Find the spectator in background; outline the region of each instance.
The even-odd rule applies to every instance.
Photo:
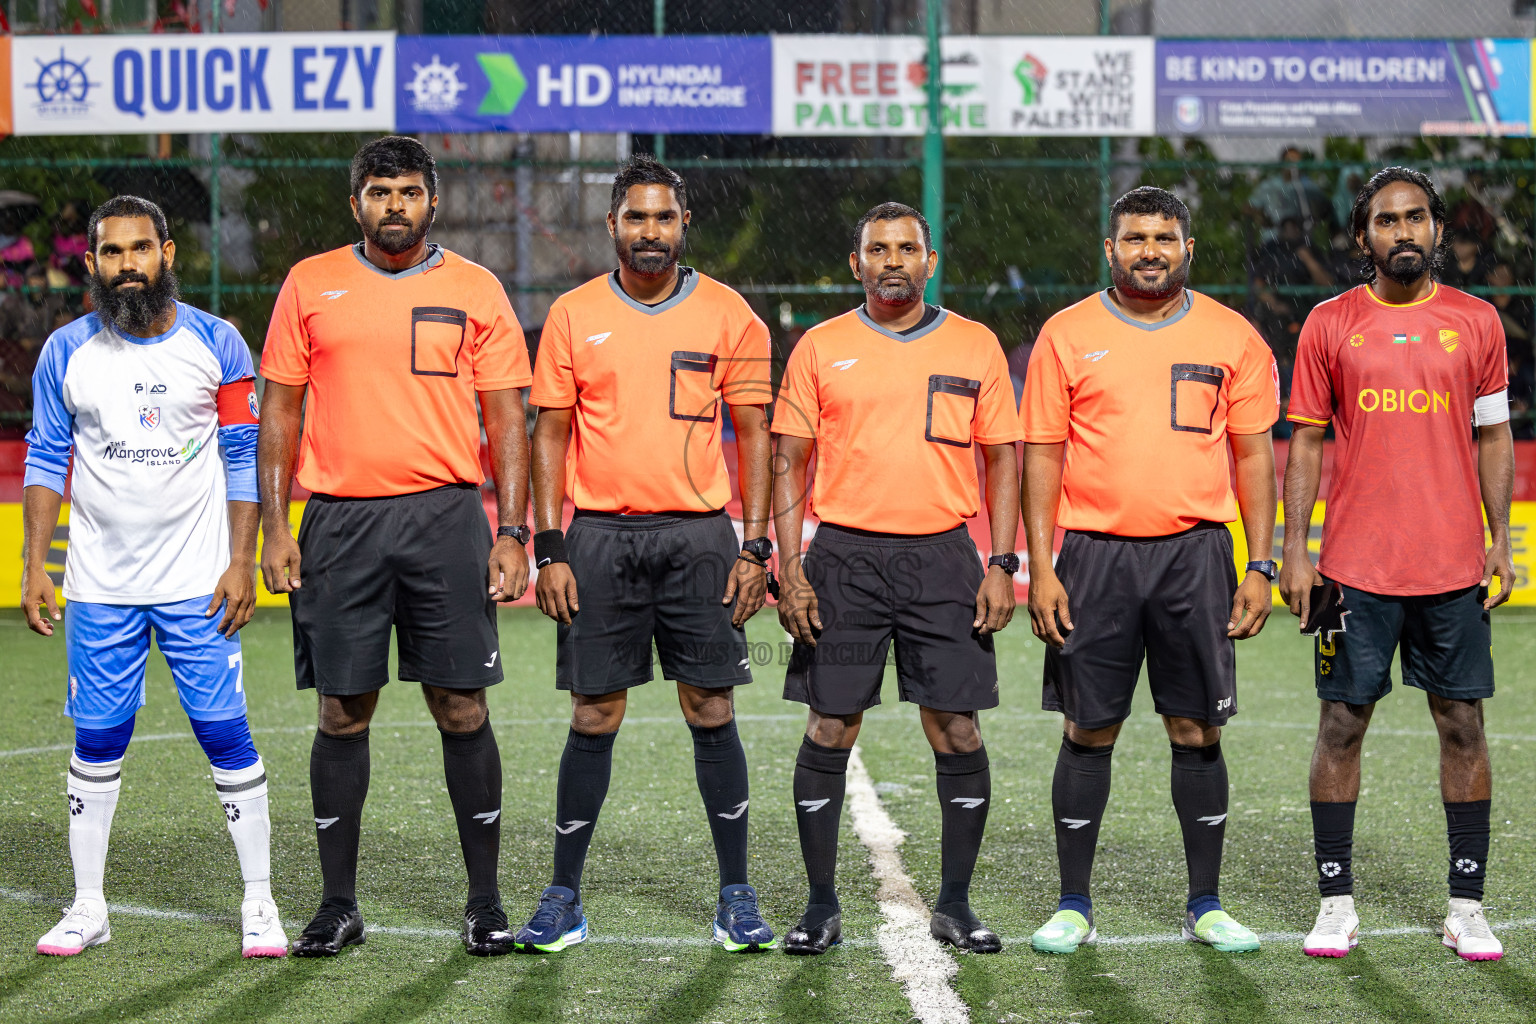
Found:
[[[1350,222],[1353,205],[1369,174],[1368,169],[1358,166],[1351,166],[1343,169],[1339,173],[1332,200],[1334,226],[1344,237],[1350,249],[1353,249],[1353,242],[1350,238],[1346,227]],[[1341,282],[1354,278],[1352,273],[1338,278]]]
[[[1476,238],[1485,246],[1491,243],[1497,227],[1496,218],[1485,203],[1486,185],[1482,171],[1476,168],[1468,170],[1464,187],[1465,195],[1452,206],[1448,218],[1449,225],[1453,233],[1465,232]]]
[[[23,234],[0,235],[0,275],[3,275],[3,285],[8,288],[20,287],[24,284],[27,268],[35,261],[35,250],[29,238]]]
[[[1453,232],[1450,243],[1451,256],[1441,274],[1440,281],[1445,284],[1460,289],[1482,286],[1488,283],[1490,266],[1480,238],[1474,231],[1462,229]]]
[[[1305,286],[1332,287],[1335,281],[1327,265],[1328,258],[1312,246],[1300,221],[1292,216],[1281,221],[1276,238],[1260,246],[1253,256],[1253,287],[1258,301],[1253,319],[1274,352],[1283,377],[1288,376],[1293,359],[1302,321],[1320,296],[1285,294],[1279,289],[1283,286]]]
[[[1519,349],[1527,352],[1531,350],[1533,338],[1533,309],[1531,299],[1527,296],[1506,293],[1487,296],[1499,314],[1505,333],[1507,347],[1512,351]],[[1486,283],[1490,288],[1510,288],[1516,284],[1513,270],[1508,263],[1498,263],[1488,273]]]
[[[66,202],[54,219],[49,260],[50,282],[55,288],[85,284],[88,275],[83,260],[88,247],[86,228],[91,208],[87,200],[77,199]]]
[[[61,314],[68,316],[61,297],[50,294],[46,268],[40,263],[34,263],[25,270],[23,282],[30,292],[11,291],[0,297],[0,411],[0,426],[13,417],[6,414],[25,414],[31,407],[31,377],[44,342],[56,327]]]
[[[1310,239],[1314,225],[1320,224],[1331,225],[1333,218],[1332,204],[1319,186],[1303,174],[1296,165],[1309,157],[1297,146],[1287,146],[1280,155],[1283,169],[1261,181],[1250,197],[1250,207],[1264,225],[1260,240],[1267,243],[1276,239],[1285,220],[1294,219],[1300,226],[1303,235]]]
[[[1536,371],[1531,347],[1512,347],[1508,349],[1509,363],[1509,396],[1513,436],[1517,440],[1536,440],[1536,422],[1533,418],[1533,409],[1536,405]]]

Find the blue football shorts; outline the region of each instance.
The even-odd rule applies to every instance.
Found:
[[[189,718],[200,721],[221,721],[243,716],[246,711],[240,641],[219,634],[222,610],[205,617],[210,595],[174,603],[155,605],[117,605],[70,601],[65,608],[65,631],[69,673],[65,712],[79,726],[97,729],[113,727],[129,719],[145,704],[145,670],[151,635],[170,667],[182,705]]]

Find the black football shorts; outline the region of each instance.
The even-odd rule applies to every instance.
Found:
[[[1490,613],[1481,606],[1487,595],[1479,585],[1437,595],[1383,596],[1343,585],[1344,631],[1316,638],[1315,675],[1318,698],[1358,705],[1372,704],[1388,694],[1392,688],[1391,669],[1394,652],[1401,650],[1402,682],[1448,700],[1474,700],[1490,697],[1495,693]]]
[[[986,570],[965,526],[931,535],[901,535],[870,532],[822,523],[805,554],[805,571],[817,598],[822,629],[814,646],[794,643],[783,696],[827,715],[850,715],[878,705],[887,656],[893,644],[899,700],[942,711],[969,712],[997,707],[999,700],[993,638],[974,629],[976,595]]]
[[[579,609],[570,626],[557,626],[556,687],[592,697],[618,691],[652,680],[652,644],[664,678],[703,688],[723,688],[752,682],[745,632],[731,624],[735,604],[722,604],[726,583],[740,552],[740,541],[724,510],[705,514],[671,513],[632,515],[577,511],[566,534],[567,556],[576,583]]]
[[[1073,628],[1063,649],[1046,648],[1042,708],[1059,712],[1082,729],[1099,729],[1122,722],[1129,716],[1144,657],[1156,713],[1221,725],[1236,712],[1235,643],[1225,635],[1237,584],[1231,535],[1224,524],[1205,523],[1173,536],[1136,538],[1067,530],[1055,568],[1066,591]]]
[[[463,484],[398,496],[374,498],[337,498],[314,494],[306,504],[299,531],[302,588],[290,594],[297,687],[337,696],[374,692],[387,684],[390,633],[394,629],[398,653],[398,679],[454,689],[477,689],[502,681],[494,601],[488,597],[488,560],[493,540],[478,488]]]

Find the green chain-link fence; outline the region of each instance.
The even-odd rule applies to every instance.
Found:
[[[1357,181],[1387,162],[1410,163],[1432,172],[1447,197],[1456,243],[1446,278],[1497,303],[1509,334],[1517,412],[1530,406],[1535,285],[1532,247],[1536,155],[1529,140],[1417,140],[1369,156],[1360,140],[1331,139],[1286,161],[1221,162],[1199,141],[1136,140],[1106,153],[1095,139],[949,139],[946,144],[945,304],[994,328],[1023,373],[1024,354],[1046,316],[1102,285],[1104,199],[1144,182],[1173,188],[1191,204],[1198,257],[1191,282],[1250,316],[1275,349],[1285,377],[1300,323],[1313,304],[1352,285],[1352,242],[1343,222]],[[178,267],[185,297],[233,319],[258,350],[275,293],[293,262],[358,237],[347,206],[347,166],[364,135],[229,136],[213,151],[206,136],[148,141],[161,149],[148,157],[143,136],[91,139],[11,138],[0,145],[0,272],[6,276],[0,311],[0,427],[29,423],[26,358],[54,326],[84,308],[80,231],[91,206],[117,191],[142,193],[166,206],[178,246]],[[694,218],[689,261],[745,293],[774,331],[781,355],[805,327],[856,304],[859,291],[846,266],[849,227],[869,205],[892,198],[917,205],[922,191],[919,139],[813,140],[676,135],[666,140],[668,161],[687,176]],[[619,155],[655,145],[644,137],[432,137],[443,177],[442,240],[496,270],[532,329],[554,295],[613,265],[601,224],[609,177]]]

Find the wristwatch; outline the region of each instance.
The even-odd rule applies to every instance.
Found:
[[[1245,570],[1258,572],[1265,576],[1271,583],[1275,582],[1278,576],[1278,567],[1276,562],[1272,560],[1255,560],[1246,563]]]
[[[1021,561],[1018,555],[1013,552],[991,556],[987,563],[987,567],[997,566],[1002,567],[1011,576],[1017,574],[1021,565]]]
[[[766,536],[744,541],[741,546],[741,551],[758,559],[761,563],[766,564],[772,553],[772,543]]]
[[[496,534],[497,538],[510,537],[516,540],[522,545],[526,546],[531,537],[531,529],[524,523],[515,527],[507,526],[500,526]]]

